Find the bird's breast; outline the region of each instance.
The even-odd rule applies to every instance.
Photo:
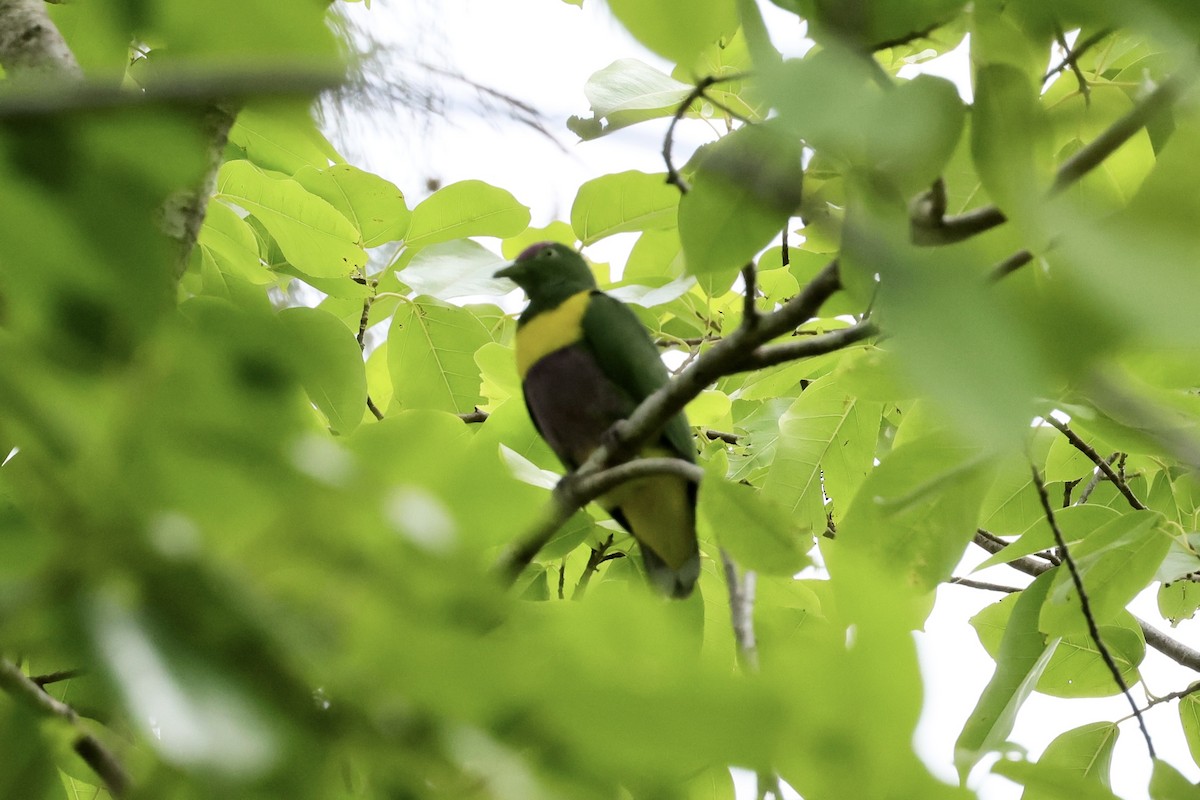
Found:
[[[541,359],[533,366],[525,377],[523,385],[525,399],[530,413],[548,444],[569,468],[574,468],[584,461],[599,444],[604,433],[614,422],[627,416],[633,408],[632,400],[604,374],[589,348],[580,343],[561,348]]]

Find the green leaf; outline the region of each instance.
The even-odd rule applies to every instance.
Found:
[[[1066,543],[1071,546],[1120,516],[1119,512],[1104,506],[1087,504],[1065,508],[1055,513],[1055,519]],[[1052,530],[1044,518],[1044,514],[1039,503],[1039,520],[1016,540],[981,563],[974,571],[979,571],[988,567],[1010,562],[1017,558],[1053,548],[1056,544]]]
[[[1036,687],[1039,692],[1058,697],[1106,697],[1119,694],[1121,690],[1089,632],[1063,637]],[[1127,686],[1135,685],[1140,679],[1138,668],[1145,657],[1146,649],[1144,635],[1135,618],[1127,612],[1121,612],[1112,623],[1099,626],[1100,635],[1108,653],[1116,664]]]
[[[1056,639],[1048,643],[1037,627],[1038,615],[1054,578],[1053,573],[1044,573],[1020,593],[1001,642],[996,670],[967,721],[956,742],[954,759],[961,781],[965,782],[971,770],[985,754],[998,748],[1009,736],[1020,708],[1049,662],[1058,643]]]
[[[1169,549],[1171,540],[1158,526],[1162,516],[1153,511],[1132,511],[1096,530],[1070,551],[1085,588],[1093,616],[1097,624],[1109,623],[1149,582]],[[1071,576],[1065,566],[1058,569],[1054,584],[1042,609],[1040,625],[1044,632],[1057,636],[1085,633],[1088,627]]]
[[[1046,767],[1051,767],[1084,780],[1094,781],[1106,787],[1110,787],[1110,775],[1114,747],[1120,732],[1116,724],[1108,722],[1095,722],[1065,732],[1056,737],[1047,747],[1037,763]],[[1028,786],[1022,796],[1021,800],[1056,800],[1062,796],[1039,787]]]
[[[797,0],[802,14],[813,25],[813,37],[820,42],[830,41],[857,46],[868,52],[876,50],[888,42],[910,38],[920,32],[925,32],[951,21],[957,16],[966,0],[916,0],[904,3],[884,2],[865,4],[851,12],[837,0]]]
[[[243,149],[248,158],[261,168],[294,175],[302,168],[320,170],[327,167],[329,146],[315,126],[307,104],[274,102],[270,104],[257,104],[242,108],[229,135],[229,140]]]
[[[481,400],[479,370],[474,361],[475,351],[492,340],[486,328],[470,311],[433,300],[419,300],[401,303],[394,316],[388,335],[388,364],[396,399],[405,409],[433,409],[462,413],[471,412]]]
[[[296,307],[282,310],[279,317],[297,355],[296,367],[302,383],[311,401],[325,416],[334,432],[343,436],[351,433],[362,420],[367,398],[366,374],[361,350],[352,331],[332,314],[316,308]]]
[[[634,0],[608,0],[609,8],[630,33],[649,49],[677,63],[690,64],[709,45],[725,37],[730,37],[738,27],[738,20],[734,4],[720,0],[661,0],[651,3]]]
[[[837,528],[838,544],[869,553],[875,561],[904,576],[912,585],[930,592],[950,575],[975,531],[980,501],[991,479],[990,465],[975,448],[965,447],[944,434],[930,434],[896,445],[869,474],[856,493]],[[887,530],[888,536],[880,536],[878,532]]]
[[[809,385],[779,420],[780,436],[773,465],[763,484],[763,494],[784,506],[801,525],[814,530],[822,530],[826,522],[827,509],[823,500],[826,494],[842,509],[847,508],[856,491],[872,468],[881,410],[881,404],[862,402],[849,395],[832,379],[822,378]]]
[[[366,265],[366,253],[356,244],[359,234],[352,224],[328,202],[309,192],[293,179],[272,177],[247,161],[230,161],[221,167],[218,182],[218,196],[245,209],[256,217],[271,234],[290,263],[304,273],[320,278],[344,277]]]
[[[1157,594],[1158,608],[1161,615],[1175,627],[1182,621],[1193,618],[1196,612],[1200,607],[1200,583],[1190,580],[1182,580],[1171,583],[1161,585]]]
[[[965,111],[955,85],[946,79],[923,75],[900,85],[880,97],[874,109],[875,124],[868,126],[867,155],[871,167],[889,175],[901,192],[907,196],[930,185],[941,173],[954,152],[964,127]]]
[[[676,211],[680,201],[679,190],[665,182],[665,174],[649,174],[632,170],[603,176],[585,182],[579,189],[571,210],[571,223],[576,235],[585,246],[614,234],[624,232],[653,230],[674,227]]]
[[[392,183],[381,177],[346,164],[341,164],[322,169],[306,166],[296,172],[295,179],[310,192],[323,198],[336,208],[359,230],[361,245],[365,248],[372,248],[384,243],[403,239],[408,231],[411,215],[406,205],[403,193]]]
[[[971,149],[977,172],[987,193],[1006,215],[1029,230],[1038,231],[1041,198],[1051,181],[1051,167],[1048,126],[1038,99],[1037,89],[1029,78],[1013,67],[1005,65],[988,65],[977,69],[975,77],[975,97]]]
[[[58,785],[57,772],[49,755],[49,750],[39,731],[39,720],[22,707],[7,702],[0,704],[0,737],[6,742],[5,757],[0,760],[0,793],[7,797],[57,798],[62,796],[61,787],[53,794],[49,793]]]
[[[405,245],[411,249],[470,236],[491,236],[506,238],[519,234],[528,226],[530,219],[529,209],[518,202],[509,192],[477,180],[465,180],[445,186],[421,202],[413,211]]]
[[[1189,751],[1195,763],[1200,764],[1200,694],[1192,693],[1180,699],[1178,709],[1179,717]]]
[[[589,102],[593,115],[591,120],[578,119],[571,127],[584,139],[595,138],[596,132],[585,136],[581,126],[589,125],[593,128],[601,123],[598,133],[603,134],[649,119],[673,115],[679,106],[692,90],[691,86],[675,79],[637,59],[627,58],[618,60],[591,75],[584,86],[584,93]]]
[[[417,252],[405,268],[397,273],[398,278],[415,292],[446,300],[475,295],[503,296],[511,290],[511,282],[492,277],[506,262],[472,240],[454,240],[432,245]]]
[[[198,235],[198,244],[207,251],[220,271],[257,284],[264,284],[274,281],[272,273],[265,268],[259,254],[258,243],[253,231],[238,214],[221,202],[213,202],[208,205],[204,222]]]
[[[1191,800],[1196,797],[1198,787],[1190,782],[1174,767],[1163,761],[1155,759],[1149,789],[1152,800]]]
[[[1104,786],[1095,781],[1083,778],[1061,767],[1053,765],[1032,764],[1028,762],[1000,760],[992,768],[992,773],[1005,777],[1026,787],[1027,791],[1032,790],[1039,792],[1038,796],[1056,798],[1070,798],[1074,800],[1120,800]]]
[[[1057,436],[1051,444],[1043,474],[1047,482],[1061,482],[1077,480],[1090,479],[1096,468],[1092,461],[1065,437]],[[1082,485],[1076,491],[1083,491]]]
[[[800,142],[779,126],[766,123],[744,126],[700,153],[691,191],[679,201],[679,229],[689,272],[698,275],[740,268],[747,263],[779,233],[799,207],[803,177]]]
[[[741,567],[770,575],[793,575],[809,562],[805,554],[812,542],[812,531],[800,527],[791,516],[752,487],[729,482],[723,475],[710,470],[700,488],[699,513],[711,534]]]

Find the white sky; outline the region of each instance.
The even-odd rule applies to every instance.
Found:
[[[565,151],[525,126],[473,114],[474,91],[464,87],[447,89],[453,105],[448,119],[426,121],[405,113],[377,121],[377,129],[334,132],[334,139],[352,161],[393,181],[405,192],[411,207],[427,194],[425,179],[436,178],[443,184],[477,178],[508,190],[532,210],[533,226],[568,218],[575,190],[586,179],[621,170],[663,171],[661,148],[666,120],[640,124],[595,141],[578,143],[564,123],[569,114],[591,116],[582,90],[588,76],[619,58],[635,57],[669,72],[670,66],[638,45],[612,20],[602,3],[586,0],[582,9],[554,0],[429,0],[425,3],[375,1],[371,10],[350,4],[348,14],[387,46],[456,71],[538,107]],[[924,632],[916,634],[926,682],[925,712],[916,736],[917,751],[934,772],[949,783],[957,782],[952,764],[954,740],[995,668],[966,620],[1000,595],[947,585],[940,590],[937,605]],[[1094,701],[1060,700],[1035,693],[1022,709],[1011,738],[1036,757],[1056,734],[1088,722],[1120,719],[1129,713],[1123,696]],[[1127,800],[1144,800],[1150,765],[1135,721],[1123,722],[1114,760],[1113,790]],[[1188,754],[1174,703],[1156,706],[1145,716],[1160,755],[1196,782],[1200,773]],[[1150,649],[1142,673],[1156,694],[1183,689],[1197,677]],[[804,52],[803,30],[791,16],[767,2],[760,2],[776,44],[788,55]],[[982,800],[1017,800],[1022,788],[977,768],[971,784]],[[965,49],[922,69],[951,78],[969,99]],[[694,147],[712,137],[705,124],[688,120],[677,132],[677,162],[684,162]],[[634,237],[628,233],[588,249],[592,258],[622,260]],[[1200,621],[1189,621],[1170,633],[1193,647],[1200,648]],[[1131,609],[1145,620],[1158,620],[1153,592],[1137,599]],[[1012,584],[1023,582],[1021,576],[1005,568],[992,568],[979,579]],[[985,556],[967,554],[973,564]]]

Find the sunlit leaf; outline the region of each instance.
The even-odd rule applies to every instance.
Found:
[[[293,180],[273,177],[246,161],[230,161],[221,168],[218,186],[219,196],[253,214],[271,234],[290,263],[305,273],[317,277],[342,277],[364,267],[367,256],[357,243],[359,234],[352,224],[334,207]]]

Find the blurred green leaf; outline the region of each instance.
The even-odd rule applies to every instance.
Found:
[[[279,317],[298,354],[297,371],[311,401],[326,417],[332,430],[342,436],[350,433],[362,422],[367,393],[365,370],[361,351],[353,333],[339,320],[327,312],[318,309],[299,307],[281,310]]]
[[[733,4],[716,0],[699,0],[693,3],[682,0],[666,0],[656,3],[643,3],[636,0],[608,0],[609,8],[625,28],[644,45],[656,53],[675,62],[690,64],[704,48],[717,40],[731,36],[738,26],[738,18]]]
[[[1194,796],[1198,787],[1190,782],[1174,767],[1163,761],[1155,759],[1149,789],[1152,800],[1185,800]]]
[[[1037,626],[1038,615],[1054,578],[1053,573],[1045,573],[1019,594],[1001,642],[996,670],[967,721],[956,742],[954,761],[961,780],[965,782],[972,769],[984,755],[998,748],[1008,738],[1020,708],[1049,662],[1058,644],[1057,639],[1048,642]]]
[[[699,275],[740,268],[747,263],[778,234],[799,207],[803,180],[800,142],[779,125],[765,124],[744,126],[703,151],[697,165],[692,190],[679,201],[679,229],[689,273]]]
[[[812,531],[803,527],[784,510],[751,487],[729,482],[721,475],[709,472],[700,490],[699,514],[713,535],[741,567],[770,575],[793,575],[808,563],[805,553],[812,544]]]

